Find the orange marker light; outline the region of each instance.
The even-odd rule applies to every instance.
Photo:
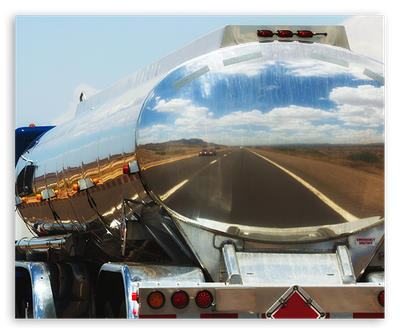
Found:
[[[37,194],[36,197],[37,200],[40,201],[42,200],[42,195],[41,194]]]
[[[73,185],[73,189],[74,191],[78,191],[79,187],[77,183],[76,183],[74,184]]]
[[[54,192],[56,195],[57,197],[59,194],[59,190],[55,190]]]
[[[99,182],[100,181],[96,178],[95,178],[92,180],[95,185],[97,185]]]
[[[35,124],[32,123],[28,126],[31,127],[35,127]]]
[[[155,309],[159,309],[160,308],[164,305],[165,301],[165,297],[164,296],[161,292],[157,291],[153,291],[155,292],[150,293],[147,299],[148,304],[151,308]]]

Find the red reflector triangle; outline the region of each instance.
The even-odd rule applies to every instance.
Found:
[[[304,289],[299,286],[292,286],[267,310],[266,314],[266,318],[277,319],[309,319],[326,318],[326,314],[324,310],[310,297]]]
[[[303,297],[296,291],[285,301],[287,302],[278,308],[272,315],[273,318],[278,319],[316,319],[320,317],[320,313],[316,311],[312,305],[306,303]]]

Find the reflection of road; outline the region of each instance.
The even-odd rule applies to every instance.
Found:
[[[273,164],[246,149],[237,149],[227,152],[219,152],[217,156],[211,157],[195,157],[155,167],[147,170],[143,173],[145,180],[154,193],[163,198],[166,205],[183,215],[196,219],[200,217],[218,221],[239,224],[269,227],[290,227],[340,223],[346,220],[297,180]]]
[[[299,157],[257,149],[253,149],[253,151],[271,160],[300,177],[320,191],[341,207],[350,213],[360,218],[364,218],[374,216],[383,216],[384,212],[384,177],[379,175],[368,173],[363,171],[326,162]]]

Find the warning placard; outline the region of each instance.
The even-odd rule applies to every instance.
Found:
[[[357,245],[370,246],[375,246],[375,238],[358,238],[356,239],[356,243]]]

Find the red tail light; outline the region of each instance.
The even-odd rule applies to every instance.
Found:
[[[381,291],[378,296],[378,301],[382,307],[383,305],[384,307],[384,291]]]
[[[291,37],[293,36],[293,32],[289,30],[278,30],[277,35],[280,37]]]
[[[297,36],[302,37],[308,38],[313,37],[313,32],[308,30],[301,30],[297,31]]]
[[[195,300],[197,305],[202,308],[206,308],[210,306],[212,304],[213,300],[213,295],[207,290],[203,290],[199,292],[198,292]]]
[[[257,30],[257,35],[260,37],[271,37],[275,34],[270,30]]]
[[[182,291],[176,291],[172,296],[171,301],[173,305],[177,308],[183,308],[187,306],[189,302],[189,298],[186,292]]]

